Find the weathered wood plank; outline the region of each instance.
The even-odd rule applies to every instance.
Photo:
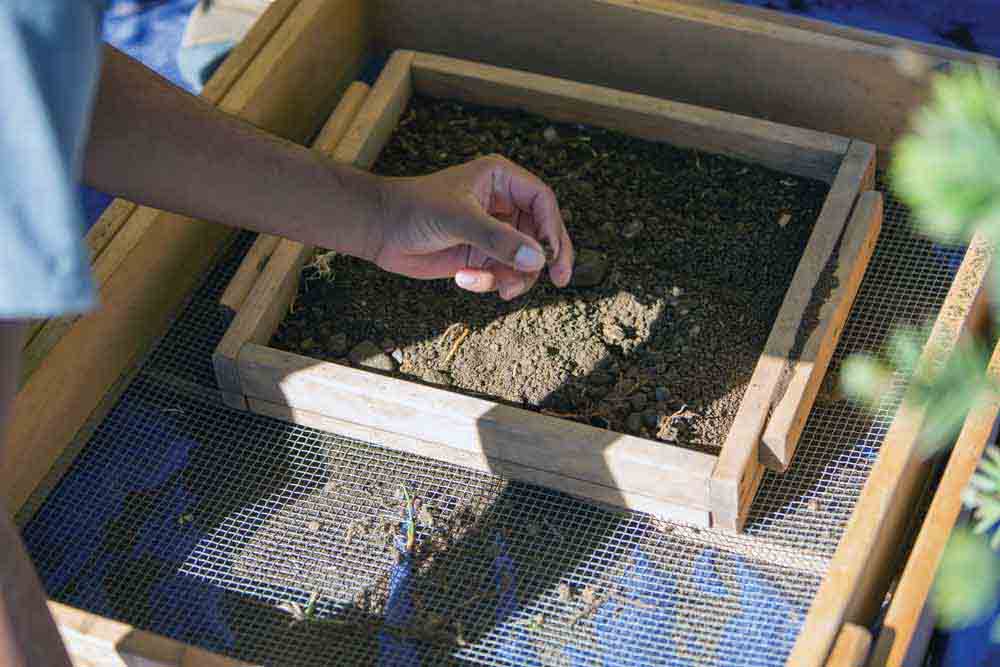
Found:
[[[554,489],[589,500],[651,514],[667,520],[704,528],[709,527],[710,516],[707,511],[663,502],[648,496],[625,492],[610,487],[552,473],[536,468],[456,450],[443,444],[420,439],[308,411],[249,397],[247,401],[252,412],[376,444],[395,450],[433,459]]]
[[[929,639],[928,598],[945,548],[962,509],[962,493],[975,471],[986,447],[990,443],[1000,415],[1000,396],[990,395],[982,399],[970,412],[951,452],[945,469],[886,613],[871,661],[872,667],[908,665],[920,662]],[[987,373],[995,379],[1000,379],[1000,344],[994,350]]]
[[[647,140],[668,142],[678,146],[734,156],[789,173],[831,182],[850,143],[845,138],[773,123],[706,108],[555,78],[422,53],[413,62],[414,84],[418,92],[437,97],[493,106],[522,109],[558,121],[584,123],[616,130]]]
[[[928,474],[929,464],[920,454],[920,437],[926,416],[926,408],[907,394],[895,416],[830,565],[829,572],[818,590],[787,664],[805,667],[822,665],[843,622],[864,623],[874,617],[897,565],[893,556],[903,537],[912,508]],[[973,335],[972,327],[987,304],[987,277],[993,263],[994,249],[986,239],[977,235],[972,241],[934,325],[919,362],[917,372],[925,372],[946,360],[962,337]]]
[[[59,603],[50,601],[48,605],[74,667],[194,667],[250,667],[248,664],[148,632],[137,629],[130,625],[109,619]]]
[[[436,449],[425,454],[451,460],[456,456],[496,459],[635,494],[646,495],[664,502],[701,510],[708,509],[708,481],[716,459],[708,455],[514,408],[432,387],[309,358],[253,344],[245,344],[239,353],[239,375],[246,396],[351,422],[363,419],[365,426],[419,440],[447,445],[447,450]]]
[[[713,525],[726,530],[741,530],[763,475],[761,439],[772,409],[779,397],[789,364],[789,359],[815,286],[842,233],[859,193],[871,187],[874,176],[875,148],[864,142],[852,142],[839,170],[796,271],[724,445],[712,481]],[[774,457],[763,457],[766,462]]]
[[[376,4],[375,33],[379,46],[386,50],[405,48],[472,60],[645,94],[868,141],[877,145],[882,158],[908,127],[910,114],[927,98],[928,82],[909,78],[898,69],[895,47],[789,25],[763,17],[744,16],[674,0],[552,0],[530,4],[519,0],[379,0]],[[931,55],[932,65],[944,62],[943,58]]]
[[[830,656],[826,662],[824,667],[865,667],[866,661],[872,642],[872,635],[868,629],[852,623],[847,623],[842,627]]]
[[[866,191],[860,197],[840,243],[836,267],[833,276],[836,286],[820,309],[816,326],[797,357],[791,363],[783,392],[775,405],[764,432],[760,453],[761,463],[768,467],[784,471],[790,465],[795,449],[812,407],[878,239],[883,216],[883,198],[879,192]]]

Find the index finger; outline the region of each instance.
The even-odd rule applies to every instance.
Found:
[[[502,209],[517,208],[531,216],[538,230],[538,239],[547,241],[555,256],[549,264],[549,275],[556,285],[562,287],[568,284],[572,272],[573,260],[573,248],[554,193],[541,179],[522,167],[502,157],[496,157],[491,175],[493,180],[493,195]]]

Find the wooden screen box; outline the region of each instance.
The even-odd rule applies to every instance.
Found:
[[[781,471],[788,466],[876,241],[881,223],[881,195],[872,192],[876,149],[868,143],[590,85],[411,51],[395,52],[331,156],[364,169],[371,166],[390,137],[413,94],[527,111],[554,121],[580,123],[616,130],[643,139],[732,156],[777,170],[830,183],[830,189],[722,449],[718,456],[636,436],[618,433],[339,364],[322,362],[267,346],[298,290],[299,276],[313,248],[264,236],[253,250],[222,300],[237,314],[213,357],[218,381],[232,406],[353,436],[417,454],[698,525],[740,529],[765,466]],[[817,317],[805,316],[823,271],[832,271],[834,288],[823,294]],[[365,94],[357,87],[351,105]]]

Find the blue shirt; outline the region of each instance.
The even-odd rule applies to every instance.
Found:
[[[4,96],[0,118],[0,241],[0,318],[45,317],[84,311],[95,304],[95,291],[90,274],[88,253],[83,243],[84,225],[77,189],[102,54],[100,34],[104,0],[1,0],[0,5],[0,88]]]

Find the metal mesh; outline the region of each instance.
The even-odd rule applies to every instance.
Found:
[[[209,357],[227,323],[215,302],[253,238],[243,234],[213,270],[108,414],[70,449],[79,453],[50,493],[36,497],[20,516],[26,542],[52,598],[251,662],[281,665],[379,664],[594,665],[783,665],[892,419],[894,401],[873,417],[835,399],[814,408],[791,469],[785,475],[766,474],[745,534],[734,536],[662,522],[640,513],[619,511],[539,488],[226,408],[218,399]],[[890,200],[879,242],[830,370],[852,351],[877,350],[893,323],[923,323],[939,309],[961,257],[913,236],[905,210]],[[397,556],[403,487],[430,509],[416,537],[433,555],[418,562]]]

